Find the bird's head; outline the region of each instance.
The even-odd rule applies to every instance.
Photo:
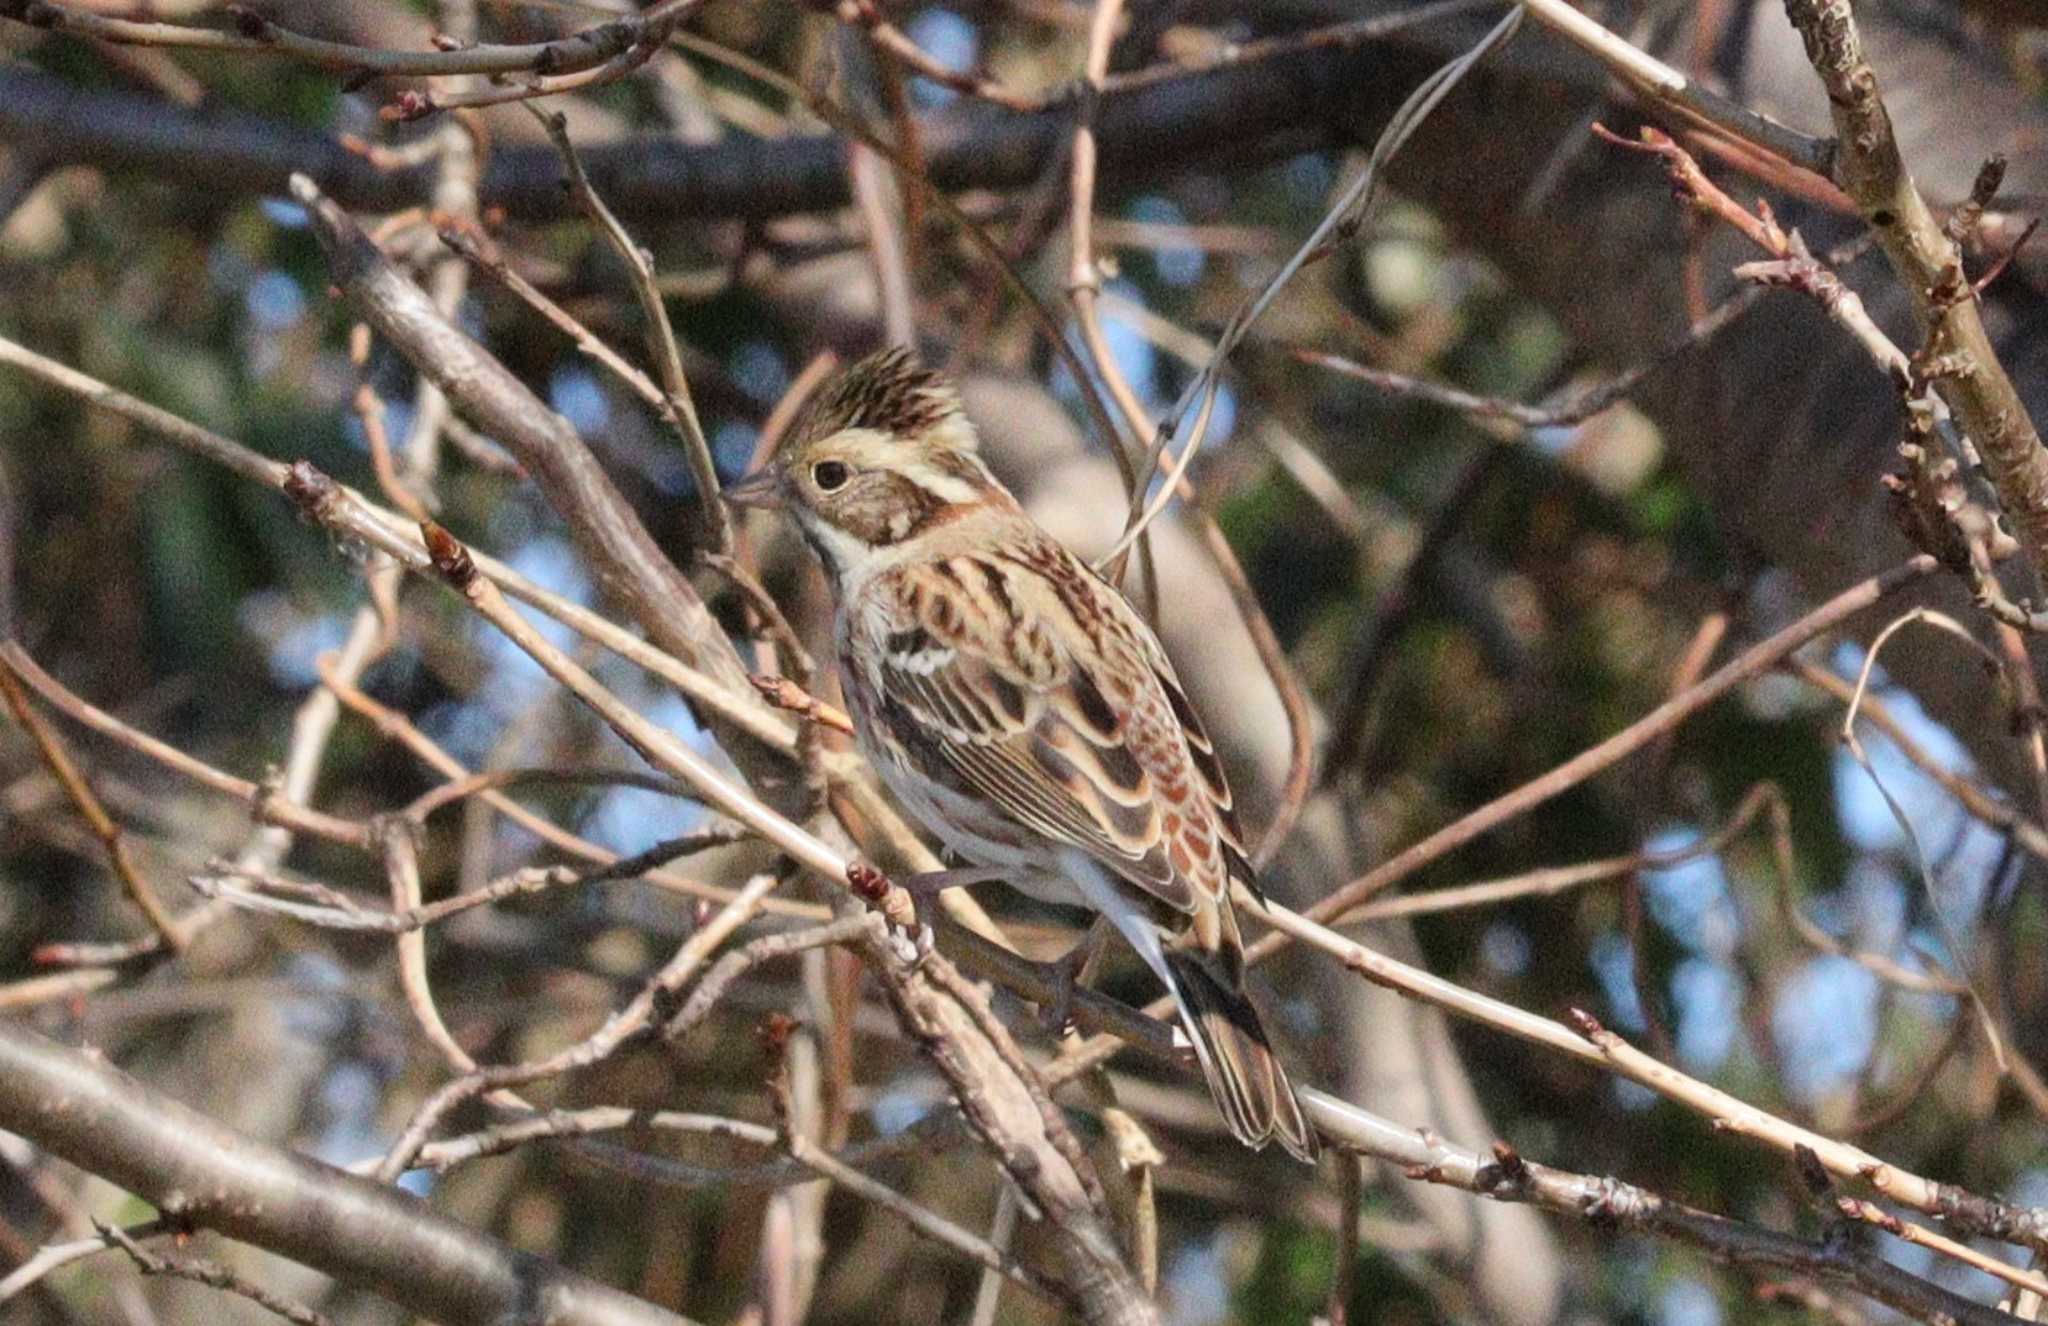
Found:
[[[918,365],[906,350],[892,348],[859,361],[823,387],[778,450],[758,471],[724,490],[727,500],[741,506],[788,507],[829,571],[838,579],[873,555],[990,504],[1014,509],[1014,502],[981,462],[975,430],[964,414],[958,394],[941,376]]]

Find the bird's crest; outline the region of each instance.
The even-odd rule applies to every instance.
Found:
[[[967,426],[959,395],[939,374],[919,364],[907,348],[893,347],[858,361],[826,387],[813,411],[809,434],[818,438],[849,429],[866,429],[970,451],[976,448],[975,432]]]

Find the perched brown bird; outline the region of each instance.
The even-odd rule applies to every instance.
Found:
[[[1155,634],[1116,589],[1034,523],[979,459],[976,435],[953,388],[897,350],[860,361],[827,387],[769,465],[726,491],[740,505],[788,505],[835,589],[840,673],[861,746],[897,798],[974,869],[925,877],[926,887],[1000,879],[1040,900],[1088,908],[1110,921],[1171,992],[1213,1095],[1233,1134],[1255,1149],[1275,1138],[1295,1156],[1312,1162],[1318,1146],[1244,988],[1243,946],[1230,896],[1233,880],[1258,893],[1220,761]],[[1162,926],[1182,942],[1162,943]]]

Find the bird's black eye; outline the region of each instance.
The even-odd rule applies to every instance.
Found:
[[[812,478],[820,490],[829,493],[842,487],[849,481],[851,474],[850,468],[844,463],[836,460],[824,460],[813,466]]]

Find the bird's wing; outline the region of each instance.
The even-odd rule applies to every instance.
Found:
[[[885,591],[892,610],[878,615],[873,682],[882,721],[924,775],[973,796],[1050,843],[1077,848],[1174,911],[1195,914],[1201,928],[1224,895],[1236,850],[1220,836],[1213,785],[1221,786],[1220,768],[1159,648],[1121,596],[1048,540],[1012,557],[1012,551],[967,553],[897,569]]]

